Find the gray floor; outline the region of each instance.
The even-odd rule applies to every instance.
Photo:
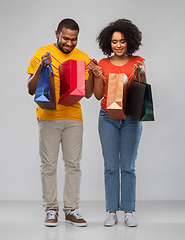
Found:
[[[60,211],[59,223],[58,227],[49,228],[44,226],[44,220],[45,214],[40,202],[10,202],[0,201],[0,240],[69,240],[92,240],[96,239],[107,240],[166,240],[185,240],[185,201],[154,201],[156,202],[151,201],[145,202],[143,201],[137,202],[136,206],[137,210],[137,216],[139,223],[138,227],[134,228],[126,227],[123,221],[123,212],[118,212],[118,224],[114,227],[104,227],[103,224],[106,216],[104,202],[81,202],[80,207],[81,208],[83,217],[87,220],[89,226],[80,228],[64,223],[64,215],[62,211]],[[60,203],[61,207],[62,210],[62,203]]]

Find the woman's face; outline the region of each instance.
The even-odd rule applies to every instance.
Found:
[[[120,57],[123,57],[121,56],[126,55],[127,47],[127,43],[125,39],[123,34],[120,32],[114,32],[112,36],[111,42],[111,46],[112,50],[115,54],[116,55]]]

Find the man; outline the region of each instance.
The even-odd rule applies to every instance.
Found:
[[[84,60],[88,64],[90,60],[88,55],[76,48],[77,42],[78,40],[79,28],[78,24],[73,19],[65,19],[60,22],[56,31],[55,32],[57,42],[48,46],[43,47],[37,50],[33,56],[30,62],[27,73],[31,75],[28,81],[28,93],[34,96],[36,89],[39,76],[42,66],[46,63],[47,52],[50,52],[53,57],[52,60],[52,64],[57,68],[53,68],[55,86],[56,100],[56,110],[41,109],[38,105],[36,111],[36,115],[38,120],[39,138],[39,152],[41,160],[41,168],[42,190],[43,194],[42,198],[46,213],[45,226],[58,226],[58,218],[59,204],[57,198],[57,182],[56,177],[58,153],[60,144],[61,144],[65,169],[65,180],[63,197],[65,218],[66,222],[70,223],[76,226],[87,226],[86,222],[82,217],[78,208],[79,200],[79,193],[81,173],[80,166],[80,162],[82,150],[82,144],[83,124],[81,106],[79,102],[78,102],[72,106],[69,106],[58,104],[60,88],[59,72],[57,69],[59,64],[56,59],[60,62],[63,62],[69,59],[80,60]],[[86,83],[85,88],[85,94],[88,99],[91,96],[93,91],[93,75],[91,71],[86,71],[85,74]]]

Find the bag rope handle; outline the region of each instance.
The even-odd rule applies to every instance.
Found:
[[[128,84],[129,84],[131,80],[133,75],[135,75],[135,71],[139,68],[138,67],[137,65],[136,69],[133,70],[133,71],[128,78]],[[104,81],[105,83],[107,79],[106,78],[97,68],[96,69],[98,72],[102,77]]]
[[[144,83],[146,83],[146,81],[140,67],[138,67],[139,71],[139,77],[141,75],[143,79]]]
[[[47,57],[44,65],[45,68],[48,60],[49,60],[49,67],[52,73],[53,76],[53,70],[51,66],[51,59],[49,53],[47,53]]]
[[[132,78],[132,75],[134,78],[136,74],[136,70],[139,69],[139,73],[138,75],[140,75],[140,73],[141,74],[144,81],[145,83],[145,81],[142,71],[141,73],[141,69],[138,65],[133,71],[128,78],[128,84],[129,84]],[[105,83],[107,79],[106,78],[96,67],[95,68],[99,74],[100,74],[103,79],[103,80]],[[61,62],[57,59],[49,52],[48,55],[49,55],[53,58],[59,63],[61,64]],[[96,59],[92,59],[85,67],[85,71],[86,70],[88,69],[88,65],[94,61]],[[59,70],[59,68],[58,68],[51,63],[50,63],[55,69]],[[140,80],[140,77],[140,76],[139,77]],[[138,81],[141,82],[139,81],[141,80]]]
[[[52,55],[51,54],[49,51],[49,55],[59,63],[61,64],[61,62]],[[94,61],[96,59],[92,59],[85,67],[85,71],[86,70],[88,69],[88,65]],[[58,70],[60,69],[56,67],[52,64],[51,63],[52,66]]]
[[[128,85],[132,79],[133,78],[136,76],[136,70],[138,69],[138,65],[133,71],[128,78]]]
[[[49,55],[53,58],[58,62],[61,64],[53,55],[52,56],[50,52],[49,51]],[[59,68],[58,68],[51,63],[51,64],[55,69],[59,70]]]
[[[136,69],[133,70],[133,71],[128,78],[128,84],[129,84],[132,78],[132,76],[136,77],[133,75],[136,75],[136,71],[139,67],[137,65]],[[101,76],[103,79],[105,83],[107,79],[106,78],[96,67],[95,68]]]
[[[96,59],[92,59],[85,67],[85,71],[86,70],[88,69],[88,65],[94,61]]]
[[[101,76],[103,79],[105,83],[107,79],[106,78],[99,70],[95,67],[98,72]],[[96,59],[92,59],[85,67],[85,71],[86,70],[88,69],[88,65],[94,61]],[[59,63],[61,64],[61,62],[57,59],[49,52],[49,55],[53,58]],[[58,70],[60,69],[56,67],[52,64],[51,63],[52,66]]]
[[[128,78],[128,85],[129,85],[132,79],[132,75],[134,80],[135,76],[137,78],[139,78],[138,80],[140,85],[141,80],[140,82],[140,77],[141,75],[145,84],[146,83],[145,79],[140,67],[138,66],[137,66]],[[138,69],[138,73],[136,72]]]
[[[96,71],[100,74],[104,81],[105,83],[107,79],[106,78],[95,66]]]

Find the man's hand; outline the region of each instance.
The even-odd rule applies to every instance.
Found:
[[[46,63],[46,59],[47,59],[48,53],[46,53],[41,57],[40,64],[41,66],[44,66],[45,64],[46,63],[46,66],[49,66],[49,57],[47,61],[47,63]],[[50,59],[51,59],[51,58]],[[51,60],[52,61],[52,60]]]
[[[34,95],[36,90],[37,84],[39,77],[42,67],[43,66],[45,65],[45,62],[47,67],[48,65],[49,67],[49,57],[48,59],[46,64],[46,59],[47,59],[48,53],[45,53],[41,58],[40,63],[34,75],[30,75],[29,79],[28,80],[28,91],[30,95]]]

